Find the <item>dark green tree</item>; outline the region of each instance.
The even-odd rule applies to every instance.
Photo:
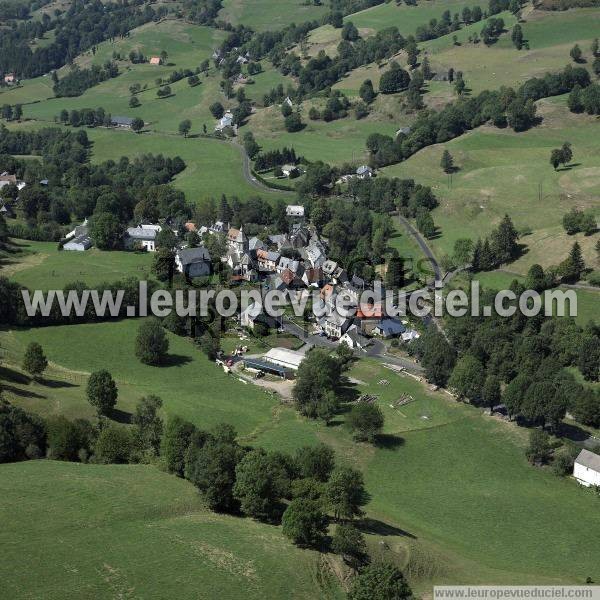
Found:
[[[322,544],[327,528],[327,520],[318,502],[303,498],[296,498],[289,504],[282,517],[282,530],[283,534],[299,546],[318,548]]]
[[[381,433],[384,423],[384,416],[379,406],[373,403],[360,402],[354,405],[350,411],[346,421],[353,434],[354,439],[358,441],[366,441],[373,443],[376,441],[377,435]]]
[[[36,342],[31,342],[27,347],[24,355],[22,367],[24,371],[25,371],[35,378],[41,375],[46,369],[48,365],[47,359],[40,344]]]
[[[136,341],[135,356],[143,363],[149,365],[159,365],[165,362],[169,346],[169,341],[166,334],[159,321],[153,318],[142,322],[138,330]]]
[[[362,570],[353,580],[348,596],[348,600],[407,600],[412,598],[412,592],[402,573],[396,566],[389,563],[373,563]]]
[[[117,401],[118,393],[118,388],[110,373],[106,370],[101,370],[92,373],[88,381],[86,392],[89,403],[95,407],[99,416],[109,416]]]

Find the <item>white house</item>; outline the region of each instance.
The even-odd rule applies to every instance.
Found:
[[[574,463],[574,470],[573,474],[579,483],[587,487],[594,486],[600,486],[600,456],[583,448],[577,457]]]
[[[347,344],[349,348],[354,349],[362,349],[370,344],[370,340],[361,334],[356,325],[351,325],[348,329],[340,338],[339,342]]]
[[[286,208],[286,216],[291,217],[304,217],[305,213],[304,206],[302,205],[288,205]]]
[[[322,328],[328,337],[340,339],[348,329],[352,321],[349,317],[341,315],[336,310],[330,314],[320,319],[319,324]]]
[[[156,237],[162,228],[158,225],[149,225],[143,224],[138,227],[131,227],[127,229],[125,237],[125,247],[129,249],[140,246],[147,251],[154,252],[156,249]]]
[[[228,110],[220,119],[215,127],[215,131],[222,131],[227,128],[233,126],[234,121],[233,114]]]

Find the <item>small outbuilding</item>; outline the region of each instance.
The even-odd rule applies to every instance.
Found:
[[[574,464],[574,470],[573,474],[579,483],[587,487],[594,486],[600,486],[600,455],[594,453],[588,450],[583,449],[576,458]]]

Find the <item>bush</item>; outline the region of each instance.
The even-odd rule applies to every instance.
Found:
[[[317,502],[300,498],[292,500],[283,515],[282,520],[282,530],[285,536],[291,539],[295,544],[305,547],[318,547],[322,542],[327,526],[327,522],[326,518]]]
[[[354,433],[354,440],[374,442],[377,436],[382,430],[384,423],[384,417],[380,408],[375,404],[361,402],[352,407],[347,420],[348,425]]]
[[[131,454],[133,444],[131,433],[123,427],[109,424],[103,428],[98,437],[94,446],[94,462],[104,464],[124,464],[128,462]]]

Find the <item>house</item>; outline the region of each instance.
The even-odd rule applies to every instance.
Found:
[[[7,218],[14,218],[14,213],[13,209],[11,205],[8,201],[4,202],[3,203],[0,199],[0,215]]]
[[[4,76],[4,83],[8,85],[12,85],[18,83],[18,79],[14,73],[9,73]]]
[[[573,474],[579,483],[587,487],[594,486],[600,486],[600,455],[596,454],[585,449],[582,449],[574,463],[574,470]]]
[[[63,250],[70,251],[85,251],[92,247],[92,241],[88,234],[86,233],[72,238],[72,239],[63,245]]]
[[[288,234],[276,234],[274,235],[270,235],[268,239],[270,244],[275,245],[279,251],[283,248],[287,248],[291,247],[291,243]]]
[[[149,61],[150,65],[154,65],[158,66],[162,64],[162,60],[160,57],[156,56],[152,56]]]
[[[236,62],[239,64],[247,64],[249,61],[247,57],[241,55],[237,57]]]
[[[277,326],[277,321],[269,315],[263,312],[262,307],[259,303],[253,303],[240,313],[240,322],[241,326],[254,330],[255,324],[260,322],[269,328],[273,328]]]
[[[313,243],[311,242],[306,248],[302,249],[302,254],[305,261],[309,262],[313,268],[322,268],[323,265],[327,260],[324,250],[320,244]]]
[[[283,102],[283,104],[287,104],[288,106],[293,107],[293,103],[289,96],[287,96]]]
[[[306,247],[309,243],[310,237],[310,233],[307,228],[299,223],[293,223],[291,233],[289,237],[291,246],[298,249]]]
[[[259,250],[264,250],[267,248],[266,247],[263,241],[259,238],[255,236],[248,240],[248,250],[255,253]]]
[[[228,110],[219,120],[215,127],[215,131],[222,131],[227,128],[232,127],[234,123],[234,119],[233,114]]]
[[[348,280],[346,271],[334,261],[330,260],[325,260],[321,266],[323,271],[324,275],[330,279],[335,283],[341,283]]]
[[[178,250],[175,259],[175,264],[177,271],[191,278],[196,277],[208,276],[211,272],[211,258],[207,249],[203,247],[189,248]]]
[[[304,206],[302,205],[288,205],[286,208],[286,216],[291,217],[304,217],[305,213]]]
[[[0,176],[0,190],[4,187],[9,185],[13,185],[17,186],[17,179],[16,175],[12,174],[8,174],[7,172],[3,172]]]
[[[247,84],[250,80],[250,78],[241,73],[239,74],[238,74],[234,80],[234,84],[242,85]]]
[[[67,234],[66,233],[65,239],[69,240],[80,236],[88,234],[88,222],[87,217],[81,225],[77,226]]]
[[[258,249],[256,253],[258,264],[260,270],[266,272],[275,272],[278,263],[280,259],[280,255],[278,252],[268,251],[264,249]]]
[[[407,343],[419,338],[420,334],[415,330],[408,330],[401,334],[402,341],[407,342]]]
[[[279,262],[277,263],[276,270],[278,274],[282,273],[286,270],[288,270],[295,274],[299,272],[300,266],[300,262],[296,260],[288,258],[284,256],[281,256]]]
[[[357,175],[359,179],[364,179],[369,178],[373,176],[373,171],[369,166],[365,165],[360,165],[356,171],[356,175]]]
[[[116,127],[130,129],[134,120],[133,118],[118,116],[114,116],[116,117],[111,117],[111,124]]]
[[[241,254],[247,252],[249,249],[249,245],[247,236],[243,233],[243,227],[240,227],[240,229],[232,228],[229,229],[227,235],[227,242],[229,247],[235,250]]]
[[[308,287],[312,286],[315,287],[320,287],[323,281],[323,273],[321,268],[309,267],[305,269],[302,279],[304,284]]]
[[[319,319],[319,324],[327,336],[331,338],[340,339],[351,325],[351,320],[348,316],[344,316],[335,311],[328,315]]]
[[[158,225],[141,225],[138,227],[131,227],[127,229],[125,237],[125,247],[128,249],[138,248],[140,247],[147,251],[152,252],[156,251],[156,240],[158,233],[163,229]]]
[[[409,126],[405,126],[407,127],[400,127],[396,132],[396,136],[400,135],[401,134],[406,135],[410,134],[411,130],[411,127]]]
[[[214,234],[219,234],[224,233],[229,229],[227,225],[225,223],[221,221],[216,221],[209,229],[209,233]]]
[[[406,329],[402,323],[393,319],[386,318],[376,325],[373,330],[373,334],[386,338],[396,337],[400,335],[406,331]]]
[[[370,340],[361,334],[359,330],[356,325],[351,325],[347,330],[340,338],[340,344],[343,343],[347,344],[349,348],[354,349],[362,349],[366,347],[370,344]]]
[[[281,169],[283,176],[288,178],[293,177],[291,178],[296,177],[300,174],[299,169],[296,165],[288,164],[286,164],[281,167]]]

